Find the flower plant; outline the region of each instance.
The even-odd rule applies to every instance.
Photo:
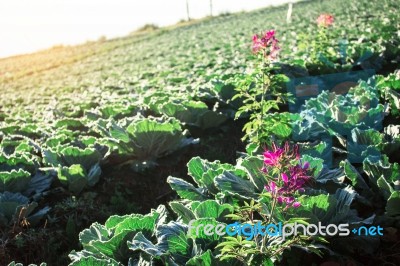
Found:
[[[323,13],[318,17],[316,21],[318,26],[320,27],[324,27],[326,28],[332,26],[332,25],[334,22],[334,18],[331,14]]]
[[[274,30],[269,30],[262,34],[255,34],[252,38],[252,45],[251,50],[256,59],[255,67],[245,74],[234,76],[233,83],[236,87],[237,94],[232,99],[242,99],[243,103],[236,113],[235,118],[237,119],[245,114],[249,115],[249,120],[245,125],[243,129],[245,133],[243,140],[248,140],[253,143],[259,144],[264,143],[270,143],[270,135],[274,133],[271,132],[269,127],[264,126],[265,122],[272,110],[279,110],[279,104],[286,102],[290,94],[282,92],[282,86],[287,80],[286,75],[278,74],[279,68],[277,65],[280,50],[279,41]]]
[[[291,145],[288,141],[280,148],[273,142],[270,149],[266,149],[263,153],[263,167],[259,170],[263,175],[267,183],[264,188],[265,192],[261,193],[257,201],[253,200],[250,203],[244,202],[244,206],[238,208],[236,213],[227,216],[251,224],[272,224],[296,222],[306,224],[307,222],[301,218],[296,218],[290,217],[291,210],[299,208],[302,204],[297,199],[298,194],[303,191],[306,184],[310,182],[311,178],[309,171],[310,163],[300,161],[299,145]],[[243,240],[240,236],[236,239],[230,238],[220,244],[222,259],[227,259],[234,257],[242,261],[248,261],[250,256],[252,259],[257,258],[262,262],[279,260],[284,250],[296,245],[302,245],[305,247],[310,246],[311,238],[299,235],[284,239],[266,234],[257,234],[252,241]],[[319,239],[319,241],[324,241],[324,239]],[[256,217],[262,217],[258,220]],[[320,252],[315,251],[317,255]]]
[[[308,161],[302,164],[300,160],[300,156],[298,147],[296,144],[291,150],[288,142],[286,142],[283,148],[278,148],[274,143],[272,146],[272,150],[267,150],[263,153],[264,159],[264,167],[262,170],[270,179],[269,183],[265,186],[265,190],[271,194],[273,201],[272,207],[276,205],[274,204],[284,205],[286,209],[292,207],[297,208],[301,205],[300,202],[296,201],[294,195],[297,191],[301,192],[303,190],[303,186],[311,179],[307,172],[309,165]]]
[[[317,27],[316,31],[311,34],[307,34],[303,33],[299,34],[299,46],[298,44],[299,51],[304,53],[304,59],[306,60],[308,69],[309,67],[316,66],[320,72],[322,70],[330,71],[336,68],[335,63],[338,59],[339,54],[343,53],[343,51],[337,51],[331,43],[333,39],[334,31],[333,27],[334,25],[334,16],[331,14],[323,13],[318,16],[319,17],[315,20]]]

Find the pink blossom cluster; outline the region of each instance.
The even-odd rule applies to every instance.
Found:
[[[253,53],[257,53],[262,52],[263,54],[267,59],[274,60],[277,58],[280,48],[278,45],[278,41],[275,36],[275,30],[270,30],[265,33],[264,36],[260,36],[256,34],[253,37],[253,42],[252,49]]]
[[[292,207],[296,208],[300,206],[300,202],[296,201],[295,197],[293,196],[296,191],[302,191],[303,187],[310,178],[308,174],[309,162],[301,163],[300,158],[299,149],[297,145],[291,147],[287,141],[283,148],[278,148],[274,143],[271,150],[267,150],[263,153],[264,159],[264,163],[263,172],[267,174],[274,173],[275,177],[265,187],[266,191],[270,192],[272,196],[276,199],[278,204],[285,204],[287,208]]]
[[[334,21],[334,17],[330,14],[323,13],[325,14],[321,14],[317,19],[317,25],[320,27],[328,27],[332,25]]]

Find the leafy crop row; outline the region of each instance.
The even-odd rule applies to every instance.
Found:
[[[181,156],[187,156],[208,138],[218,138],[220,149],[227,149],[223,141],[231,133],[233,120],[242,121],[246,151],[240,151],[236,164],[203,159],[197,156],[186,159],[189,179],[169,176],[166,182],[178,197],[157,207],[147,214],[112,215],[104,223],[76,218],[87,227],[79,235],[79,245],[70,244],[67,251],[72,265],[225,265],[305,264],[301,255],[335,259],[342,262],[360,254],[371,257],[386,245],[384,238],[358,236],[338,237],[294,236],[283,241],[277,237],[222,237],[192,234],[189,229],[190,220],[196,220],[196,225],[243,222],[321,224],[349,223],[351,229],[364,225],[381,225],[392,238],[399,225],[400,209],[399,162],[400,132],[399,128],[400,82],[398,68],[400,44],[399,13],[395,1],[364,1],[350,2],[337,0],[294,4],[292,23],[284,21],[286,6],[210,19],[172,30],[162,29],[150,33],[93,44],[71,51],[82,56],[76,62],[60,55],[54,57],[49,69],[32,67],[31,75],[22,74],[7,60],[1,66],[7,74],[0,86],[0,222],[5,238],[18,239],[16,228],[38,228],[44,223],[57,231],[59,221],[64,221],[68,239],[77,238],[68,200],[87,201],[109,182],[118,183],[109,176],[137,172],[150,180],[149,169],[162,172],[165,165],[169,166],[167,173],[174,175]],[[341,75],[347,77],[356,72],[366,74],[343,91],[333,92],[328,83]],[[289,88],[298,80],[311,80],[312,86],[296,88],[319,88],[311,97],[300,97]],[[18,65],[30,72],[30,66],[15,60]],[[148,192],[143,187],[141,197]],[[117,203],[122,198],[113,196]],[[87,51],[93,45],[93,52]]]

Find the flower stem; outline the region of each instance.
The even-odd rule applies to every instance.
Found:
[[[274,195],[271,209],[268,220],[268,224],[270,224],[272,222],[272,218],[273,214],[276,204],[277,200],[276,193],[274,193]],[[263,250],[265,247],[267,236],[269,234],[265,234],[267,235],[263,236],[261,248],[261,252],[263,252]]]
[[[259,125],[259,129],[257,131],[257,140],[259,140],[259,133],[260,133],[262,128],[262,124],[264,120],[265,115],[264,108],[265,95],[267,91],[268,87],[265,83],[266,81],[266,76],[264,70],[264,69],[266,62],[266,52],[264,49],[263,54],[263,58],[261,70],[262,72],[262,85],[261,110],[261,120]]]

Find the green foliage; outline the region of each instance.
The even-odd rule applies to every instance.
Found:
[[[178,99],[174,100],[169,99],[169,100],[162,103],[156,107],[160,113],[170,117],[174,117],[181,121],[183,125],[193,126],[204,130],[210,128],[217,127],[226,121],[227,117],[224,115],[208,109],[207,105],[200,101],[188,101],[183,99],[181,100]]]
[[[19,171],[12,170],[11,172],[0,172],[0,192],[10,191],[11,192],[20,192],[26,190],[28,186],[31,179],[31,174],[28,172],[21,169],[17,170]]]
[[[361,82],[358,87],[352,88],[346,96],[338,95],[324,91],[315,98],[307,101],[304,107],[304,111],[300,112],[300,119],[294,122],[294,125],[295,139],[302,140],[314,139],[323,135],[350,135],[350,131],[355,128],[362,129],[379,128],[383,118],[383,111],[384,107],[376,102],[379,97],[376,92],[375,88],[365,82]]]
[[[317,23],[312,23],[312,32],[308,33],[301,32],[298,36],[298,52],[304,60],[304,66],[311,70],[317,69],[323,73],[329,72],[338,68],[342,70],[342,65],[348,60],[346,52],[346,47],[341,47],[340,43],[335,43],[340,40],[335,39],[334,29],[329,27],[317,27]]]
[[[68,187],[69,190],[73,193],[78,194],[87,186],[94,186],[99,180],[101,174],[100,161],[102,156],[96,149],[92,148],[81,149],[76,147],[68,147],[58,146],[54,149],[43,150],[43,156],[45,163],[52,166],[57,171],[59,180]]]
[[[142,119],[137,118],[126,126],[122,126],[113,121],[99,121],[96,126],[96,130],[105,138],[101,141],[110,148],[111,153],[115,156],[119,156],[130,162],[138,164],[154,164],[157,159],[168,155],[190,144],[196,143],[196,140],[186,137],[187,132],[182,130],[179,121],[173,118],[156,118],[151,117]]]
[[[164,210],[160,209],[147,215],[140,215],[136,214],[121,216],[112,216],[106,221],[104,226],[97,223],[92,224],[90,228],[83,231],[79,234],[79,240],[85,250],[78,252],[73,251],[70,256],[74,264],[82,260],[86,260],[92,257],[102,260],[111,261],[117,263],[116,261],[124,261],[128,259],[130,253],[126,242],[139,232],[149,237],[152,235],[158,221],[162,219],[163,211]]]
[[[50,209],[49,207],[45,207],[39,210],[34,211],[39,205],[35,202],[30,203],[28,198],[19,193],[12,193],[7,191],[0,194],[0,222],[4,227],[12,222],[20,222],[26,219],[30,224],[34,225],[38,224],[41,218],[43,218]]]
[[[112,204],[122,208],[132,197],[106,187],[118,182],[125,186],[131,176],[125,165],[137,167],[158,166],[153,170],[182,177],[179,155],[196,154],[195,148],[183,153],[183,148],[196,141],[188,137],[186,129],[194,136],[212,135],[216,144],[209,152],[226,148],[220,137],[233,133],[224,127],[229,124],[238,124],[247,119],[244,131],[252,156],[243,155],[235,165],[212,162],[195,157],[188,164],[188,171],[194,182],[171,177],[167,180],[179,197],[169,204],[172,210],[168,217],[164,208],[147,215],[112,216],[104,225],[97,223],[82,232],[83,251],[71,253],[72,265],[268,265],[290,262],[286,257],[306,258],[303,252],[326,250],[325,256],[344,257],[345,251],[357,261],[358,248],[374,252],[380,239],[362,238],[332,238],[329,245],[319,240],[293,238],[282,244],[278,239],[257,239],[251,243],[239,238],[229,239],[189,235],[186,228],[192,219],[197,219],[199,224],[256,220],[267,220],[271,211],[271,199],[263,188],[270,181],[260,170],[264,161],[259,156],[261,143],[279,142],[291,138],[301,142],[302,160],[310,162],[314,179],[301,198],[303,206],[294,212],[275,212],[274,220],[289,221],[302,216],[301,221],[350,221],[354,223],[384,223],[388,228],[398,226],[399,208],[398,152],[400,144],[398,123],[399,109],[399,72],[377,77],[377,86],[370,82],[361,82],[346,95],[335,95],[325,92],[307,102],[299,114],[282,113],[288,100],[284,83],[290,78],[359,69],[374,69],[378,74],[394,69],[399,61],[399,14],[396,0],[343,2],[335,0],[315,3],[296,3],[291,24],[285,23],[286,8],[265,9],[249,14],[233,14],[227,19],[216,18],[185,26],[83,45],[60,47],[32,55],[1,60],[0,97],[0,220],[4,250],[9,257],[17,253],[26,260],[44,261],[35,251],[44,246],[31,244],[25,251],[19,237],[24,235],[29,243],[46,243],[59,252],[49,252],[49,264],[64,264],[62,253],[73,247],[65,245],[80,225],[100,219],[85,212],[93,202],[86,201],[84,189],[94,189],[91,193],[99,205],[108,196]],[[249,50],[250,34],[265,29],[267,20],[277,30],[281,48],[280,63],[251,65],[254,59]],[[319,12],[331,12],[336,15],[334,27],[317,32],[314,19]],[[46,215],[50,238],[36,240],[25,227],[34,226]],[[60,183],[76,194],[81,203],[50,211],[46,204],[57,205],[70,194],[58,187]],[[151,179],[152,172],[132,173],[132,183],[136,187],[136,178]],[[386,241],[379,255],[367,258],[396,259],[392,254],[385,254]],[[100,175],[111,174],[116,178],[105,184],[101,182]],[[217,153],[211,157],[227,161],[233,158],[219,158]],[[59,177],[52,185],[52,175]],[[228,121],[236,115],[239,121]],[[75,218],[78,222],[75,229],[72,224]],[[392,241],[390,233],[384,240]]]
[[[271,143],[270,135],[273,134],[279,138],[284,139],[290,135],[290,130],[289,125],[290,121],[289,114],[268,114],[273,110],[279,110],[279,104],[286,102],[289,96],[287,93],[283,93],[281,87],[287,80],[286,75],[273,75],[272,72],[277,70],[274,65],[266,62],[263,60],[258,67],[257,65],[251,74],[236,75],[231,81],[236,87],[237,94],[233,96],[232,100],[240,99],[243,104],[239,108],[235,115],[235,120],[246,115],[250,118],[244,126],[243,130],[245,134],[242,140],[248,140],[254,143]],[[276,126],[274,127],[269,127],[274,121]]]
[[[331,224],[335,224],[346,223],[352,224],[360,222],[361,220],[357,215],[356,211],[350,208],[350,206],[356,196],[356,192],[350,187],[346,187],[345,189],[338,189],[334,195],[326,194],[322,194],[315,196],[306,197],[302,199],[302,206],[299,208],[298,213],[300,217],[307,217],[309,223],[316,224],[320,222],[325,225]]]
[[[400,114],[399,109],[400,111],[400,81],[399,70],[397,70],[397,73],[393,73],[385,77],[383,76],[378,76],[377,79],[377,86],[380,92],[382,97],[389,105],[391,114],[398,117]]]
[[[14,261],[10,263],[9,262],[8,266],[25,266],[21,263],[15,263]],[[43,262],[44,263],[40,263],[39,266],[47,266],[47,264]],[[30,264],[27,266],[38,266],[35,264]]]
[[[165,264],[184,265],[191,265],[196,262],[202,264],[212,261],[222,265],[226,263],[239,265],[262,261],[263,265],[269,265],[273,261],[265,258],[281,259],[282,251],[294,245],[304,245],[306,249],[311,248],[313,242],[310,238],[296,237],[288,239],[283,242],[276,237],[265,237],[255,236],[255,242],[234,237],[222,238],[215,234],[211,236],[188,229],[209,224],[215,225],[232,223],[236,221],[256,223],[253,217],[259,216],[264,218],[263,223],[268,221],[271,208],[268,198],[264,198],[262,185],[265,180],[254,166],[262,163],[261,158],[250,156],[238,161],[236,166],[217,162],[209,162],[198,157],[192,158],[188,164],[188,172],[194,179],[198,187],[178,178],[169,177],[168,182],[182,199],[169,203],[174,215],[166,215],[164,206],[148,215],[113,216],[108,219],[104,226],[96,223],[90,228],[83,231],[79,238],[85,250],[78,252],[73,252],[69,255],[75,263],[90,256],[100,259],[114,259],[120,262],[126,261],[130,256],[130,261],[153,263],[158,261]],[[128,217],[132,219],[150,216],[154,218],[151,228],[130,227],[123,231],[116,229],[127,223]],[[120,231],[131,238],[126,247],[124,238],[118,236]],[[274,216],[274,221],[283,221],[283,212]],[[331,204],[332,208],[341,205],[342,196],[338,196],[340,200]],[[343,211],[338,209],[345,217],[350,210]],[[133,252],[121,252],[127,247]],[[246,203],[249,198],[253,199],[250,203]],[[348,208],[349,204],[342,204]],[[261,255],[265,257],[263,262]]]

